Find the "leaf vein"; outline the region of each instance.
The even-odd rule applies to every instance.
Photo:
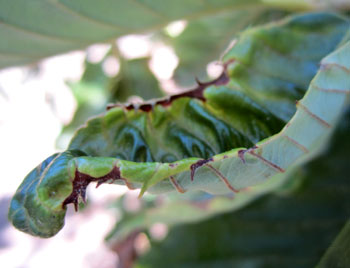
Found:
[[[53,2],[56,6],[72,14],[73,15],[82,19],[84,19],[100,26],[102,26],[110,28],[118,29],[123,31],[128,32],[132,31],[132,29],[118,25],[109,23],[105,21],[98,20],[94,18],[77,11],[64,4],[60,1],[59,0]]]

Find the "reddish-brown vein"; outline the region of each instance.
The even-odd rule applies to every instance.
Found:
[[[180,98],[186,97],[193,98],[205,101],[204,90],[208,87],[214,85],[216,86],[225,85],[229,82],[229,77],[226,70],[228,65],[234,61],[228,61],[224,66],[224,70],[220,76],[215,80],[203,83],[197,80],[197,88],[181,93],[167,97],[162,99],[154,100],[149,102],[145,102],[141,104],[111,104],[107,106],[107,110],[111,109],[115,107],[122,107],[128,110],[140,110],[146,112],[152,111],[155,105],[160,105],[166,107],[170,105],[174,101]]]
[[[260,155],[255,153],[253,150],[250,150],[246,152],[258,158],[264,162],[264,163],[273,168],[279,172],[284,173],[285,171],[284,169],[273,163]]]
[[[329,68],[334,66],[347,72],[350,73],[350,69],[349,69],[346,67],[337,63],[321,63],[321,67],[320,65],[321,70],[324,69],[329,69]]]
[[[177,181],[173,176],[170,176],[169,179],[171,183],[174,187],[179,193],[185,193],[186,191]]]
[[[317,90],[325,92],[333,93],[342,94],[350,94],[350,89],[346,90],[336,89],[330,89],[322,88],[313,84],[312,83],[312,87],[316,89]]]
[[[254,146],[248,149],[243,149],[238,151],[238,156],[242,161],[245,165],[246,162],[244,156],[247,152],[258,148],[255,144]]]
[[[317,115],[310,111],[308,108],[298,101],[297,102],[297,107],[300,107],[302,109],[309,115],[317,121],[324,126],[328,128],[332,127],[331,126],[330,124],[321,118]]]
[[[291,142],[302,151],[306,153],[310,152],[309,151],[306,147],[302,145],[298,142],[292,138],[286,135],[282,136]]]
[[[133,184],[128,181],[124,178],[119,178],[122,180],[123,180],[126,186],[129,190],[135,190],[136,189]]]
[[[215,168],[209,164],[206,164],[206,166],[210,168],[225,184],[230,190],[236,193],[240,192],[238,191],[240,190],[235,189],[230,183],[226,177],[219,171]]]

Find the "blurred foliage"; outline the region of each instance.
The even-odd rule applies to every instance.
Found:
[[[84,73],[81,80],[75,83],[68,83],[71,89],[77,103],[77,108],[75,112],[74,116],[72,120],[68,125],[63,128],[62,133],[65,135],[70,135],[90,117],[94,115],[98,114],[104,111],[109,98],[110,94],[109,88],[112,81],[109,77],[107,77],[103,71],[101,63],[97,64],[91,63],[85,60],[85,66]]]
[[[324,268],[328,267],[337,268],[345,268],[349,266],[350,262],[350,219],[339,234],[336,239],[331,245],[322,259],[320,263],[317,267],[318,268]]]
[[[186,87],[193,86],[195,82],[194,75],[202,81],[205,81],[209,79],[206,69],[207,64],[213,61],[218,61],[223,52],[234,38],[239,32],[252,26],[265,23],[279,19],[288,14],[287,12],[274,10],[266,11],[266,9],[255,9],[253,10],[244,10],[231,12],[209,16],[195,20],[190,21],[182,33],[177,36],[172,37],[166,34],[162,36],[166,43],[173,47],[179,59],[179,64],[175,71],[174,78],[179,85]]]
[[[65,148],[68,144],[61,144],[66,140],[70,140],[75,130],[86,122],[88,118],[95,116],[105,111],[108,103],[126,102],[130,96],[137,96],[145,100],[164,96],[164,92],[160,89],[158,81],[148,67],[149,58],[142,58],[127,60],[119,56],[120,68],[119,72],[113,76],[108,76],[103,69],[103,65],[110,55],[110,51],[99,63],[92,63],[86,60],[84,72],[81,78],[78,82],[68,84],[72,90],[72,92],[77,102],[77,108],[71,122],[62,129],[62,133],[57,142],[60,147]]]
[[[35,0],[31,1],[21,0],[14,0],[10,1],[0,0],[0,36],[5,37],[0,40],[0,68],[23,64],[31,63],[48,56],[86,47],[94,43],[104,42],[128,34],[138,33],[161,28],[173,21],[181,19],[193,19],[230,10],[258,9],[272,7],[294,10],[313,10],[324,6],[324,2],[329,6],[333,6],[331,1],[324,0],[320,1],[302,0],[293,1],[279,0],[210,0],[206,1],[198,0],[150,0],[128,1],[103,0],[99,1],[91,0],[77,0],[73,1],[65,0],[52,1],[46,0]],[[339,5],[337,0],[335,6]]]
[[[148,100],[161,97],[165,95],[159,86],[159,82],[151,71],[148,66],[149,58],[139,58],[135,59],[125,61],[127,60],[122,61],[122,67],[120,72],[117,77],[117,81],[112,89],[112,95],[109,101],[112,102],[126,102],[130,96],[136,96],[144,100]]]

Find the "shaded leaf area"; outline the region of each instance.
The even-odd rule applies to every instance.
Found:
[[[158,81],[149,68],[148,65],[149,58],[139,58],[134,60],[123,61],[121,70],[117,77],[117,83],[113,86],[112,90],[112,95],[109,101],[112,102],[127,102],[130,96],[136,96],[144,100],[148,100],[161,97],[165,95],[159,86],[159,82]]]
[[[173,47],[179,59],[179,64],[174,73],[174,78],[177,83],[182,86],[193,86],[194,82],[194,75],[201,80],[209,79],[206,69],[207,64],[213,61],[217,61],[234,37],[237,34],[245,28],[264,23],[277,20],[283,17],[287,13],[280,11],[267,11],[261,8],[250,10],[243,10],[210,16],[196,20],[190,21],[183,32],[179,36],[173,37],[165,37],[165,41]]]
[[[320,263],[316,268],[345,268],[350,266],[350,222],[349,220],[331,245],[322,259]]]
[[[274,190],[284,186],[291,176],[287,175],[285,176],[276,176],[263,184],[250,187],[236,195],[231,194],[219,196],[212,195],[208,193],[197,191],[187,192],[183,194],[177,193],[168,193],[164,195],[157,196],[153,195],[147,195],[142,198],[142,206],[140,210],[136,212],[130,212],[125,209],[125,194],[110,206],[116,209],[121,217],[107,236],[106,239],[110,245],[117,245],[136,230],[141,231],[147,230],[157,223],[162,223],[168,226],[172,226],[185,223],[195,223],[229,211],[234,211],[240,209],[259,197]],[[297,186],[288,184],[288,189]]]
[[[119,59],[122,63],[118,74],[112,77],[107,76],[103,69],[103,65],[109,54],[102,61],[97,63],[85,62],[85,70],[81,80],[75,83],[68,83],[77,102],[77,108],[71,122],[62,129],[61,135],[58,139],[58,144],[60,144],[63,138],[72,137],[74,131],[91,117],[104,112],[108,103],[123,102],[127,101],[130,96],[137,96],[145,100],[162,97],[164,93],[160,88],[157,80],[148,67],[148,58],[141,58],[130,60]]]
[[[319,66],[319,61],[326,55],[335,49],[349,27],[348,21],[338,16],[325,13],[318,13],[292,17],[279,23],[250,29],[241,34],[235,46],[228,51],[224,58],[225,63],[235,62],[228,65],[228,74],[224,73],[223,78],[229,77],[224,86],[214,82],[212,86],[197,87],[203,89],[196,98],[181,97],[166,105],[155,105],[151,111],[144,111],[137,105],[128,107],[133,109],[127,111],[117,107],[112,109],[103,116],[88,121],[87,126],[79,130],[71,142],[69,149],[79,149],[91,156],[104,156],[139,162],[172,162],[179,159],[191,157],[208,158],[214,155],[240,147],[250,148],[257,142],[278,132],[295,112],[295,101],[302,97]],[[216,80],[222,84],[222,80]]]
[[[248,267],[252,268],[273,267],[314,267],[350,216],[350,199],[349,162],[350,142],[348,138],[350,134],[350,113],[347,113],[330,144],[330,148],[319,157],[301,169],[302,175],[291,178],[302,183],[296,191],[282,190],[278,193],[267,195],[256,200],[240,211],[223,215],[201,223],[173,227],[164,241],[160,242],[152,241],[150,251],[145,256],[141,257],[135,267]],[[342,252],[347,252],[346,243],[334,244]],[[339,260],[334,256],[333,264],[342,263],[343,259]],[[338,267],[325,265],[320,267]]]
[[[79,0],[75,1],[63,0],[52,1],[46,0],[34,0],[29,2],[25,0],[16,0],[9,2],[5,0],[0,0],[0,34],[2,38],[0,44],[0,67],[5,67],[33,62],[44,57],[77,49],[83,48],[93,43],[106,41],[123,35],[151,30],[158,29],[175,20],[182,19],[189,19],[225,11],[250,7],[252,8],[271,5],[259,0],[234,1],[222,0],[209,1],[195,0],[168,1],[158,0],[138,0],[134,1],[124,0],[103,0],[97,2],[93,0]],[[308,5],[289,3],[288,7],[303,8],[312,8]],[[279,3],[272,3],[272,5],[279,5]]]
[[[176,1],[152,0],[103,0],[99,1],[89,0],[79,0],[75,1],[63,0],[34,0],[30,1],[22,0],[16,0],[10,1],[0,0],[0,36],[4,37],[0,40],[0,68],[31,63],[48,56],[83,48],[94,43],[101,43],[127,34],[138,33],[159,29],[173,21],[181,19],[191,20],[230,10],[237,10],[275,7],[291,10],[309,10],[334,6],[330,1],[327,5],[309,0],[291,1],[277,0],[279,1],[259,0],[180,0]],[[340,9],[347,9],[350,7],[338,5]]]

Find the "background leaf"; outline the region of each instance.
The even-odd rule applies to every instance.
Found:
[[[67,148],[67,143],[72,137],[77,128],[84,124],[89,118],[97,114],[100,114],[106,111],[106,106],[110,103],[115,103],[126,102],[132,96],[136,96],[141,100],[147,100],[164,96],[164,92],[160,89],[158,81],[148,67],[149,58],[140,58],[127,60],[119,56],[120,66],[119,72],[115,75],[109,76],[103,68],[103,66],[110,57],[117,58],[108,53],[103,60],[97,63],[92,63],[85,59],[85,71],[80,81],[73,83],[68,83],[72,91],[77,102],[77,108],[71,122],[62,129],[62,132],[57,142],[60,148]]]
[[[160,1],[114,1],[108,0],[98,1],[61,1],[35,0],[30,2],[23,0],[10,1],[0,1],[0,18],[2,22],[0,29],[0,35],[4,37],[0,43],[0,51],[2,59],[0,67],[4,67],[36,61],[41,58],[71,50],[83,48],[90,44],[108,40],[123,35],[158,28],[165,25],[171,21],[187,16],[199,15],[203,12],[217,12],[226,8],[235,8],[240,1],[218,1],[211,4],[205,4],[196,0],[186,1],[185,9],[180,1],[175,3]],[[247,4],[253,4],[259,1],[250,0]]]
[[[159,0],[137,0],[133,1],[123,0],[116,1],[110,0],[102,0],[97,2],[93,0],[78,0],[74,1],[64,0],[34,0],[29,2],[25,0],[14,0],[10,1],[0,0],[0,34],[2,38],[0,44],[0,68],[16,65],[31,63],[48,56],[73,50],[84,48],[93,43],[107,41],[123,35],[159,29],[172,21],[182,19],[190,19],[217,13],[223,11],[240,9],[250,7],[279,6],[290,8],[307,9],[314,7],[306,1],[290,2],[287,5],[281,1],[270,1],[248,0],[244,1],[238,0],[231,1],[225,0],[210,0],[206,1],[196,0],[167,1]]]
[[[127,102],[130,96],[136,96],[144,100],[148,100],[161,97],[166,94],[160,89],[158,81],[150,70],[148,64],[149,58],[139,58],[123,62],[121,70],[120,77],[117,82],[112,89],[112,95],[109,102]]]
[[[175,71],[174,78],[179,85],[187,87],[194,85],[194,74],[200,81],[205,81],[209,79],[207,72],[207,64],[213,61],[217,61],[233,39],[242,30],[253,26],[282,18],[287,13],[280,11],[267,11],[264,9],[255,9],[253,10],[243,10],[210,16],[196,20],[190,21],[183,32],[179,35],[173,38],[169,37],[166,39],[167,43],[173,46],[179,58],[179,64]]]
[[[349,266],[350,264],[350,221],[348,221],[335,240],[330,246],[325,255],[321,260],[320,264],[316,267],[319,268],[325,268],[329,267],[340,268],[345,268]]]

